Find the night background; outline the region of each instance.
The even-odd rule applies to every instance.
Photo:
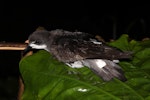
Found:
[[[81,2],[72,2],[74,1],[66,2],[38,2],[39,1],[33,2],[27,2],[19,1],[21,2],[7,1],[2,1],[0,5],[0,41],[11,42],[17,42],[24,43],[25,40],[27,40],[28,36],[40,26],[45,27],[47,30],[62,29],[70,31],[80,31],[102,36],[104,40],[108,41],[111,39],[116,39],[123,34],[128,34],[130,38],[135,39],[141,41],[142,39],[150,36],[150,16],[149,14],[150,8],[149,4],[139,4],[117,3],[117,4],[97,2],[91,2],[85,1]],[[0,51],[0,61],[1,59],[0,68],[0,100],[16,100],[18,88],[18,80],[19,72],[18,65],[21,58],[21,51]]]

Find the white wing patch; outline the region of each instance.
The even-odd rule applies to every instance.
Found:
[[[113,60],[114,63],[119,63],[119,60]]]
[[[98,60],[97,58],[96,63],[99,68],[104,68],[102,67],[106,66],[106,64],[103,60],[99,59]]]
[[[102,44],[102,42],[100,42],[95,39],[91,39],[89,40],[95,44]]]
[[[80,68],[84,67],[83,63],[80,61],[76,61],[73,63],[65,63],[72,68]]]

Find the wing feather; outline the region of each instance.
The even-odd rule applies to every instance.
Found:
[[[91,59],[99,58],[102,59],[108,59],[112,60],[115,59],[128,58],[132,57],[130,55],[130,53],[123,52],[113,47],[108,46],[104,43],[98,43],[92,42],[90,36],[92,36],[87,34],[89,33],[75,32],[71,32],[59,30],[55,30],[50,32],[50,40],[53,40],[50,46],[49,47],[51,53],[59,60],[66,63],[67,62],[73,62],[79,60],[88,59],[86,58]]]
[[[122,81],[126,81],[127,80],[125,76],[124,77],[124,73],[121,67],[113,62],[109,60],[101,59],[96,59],[92,60],[88,59],[83,61],[84,65],[88,66],[92,71],[93,69],[93,72],[99,76],[105,81],[109,81],[113,79],[114,78],[116,78]],[[98,61],[100,60],[104,62],[102,63],[106,63],[104,64],[101,63],[97,64],[97,60]],[[99,67],[100,66],[102,67]]]

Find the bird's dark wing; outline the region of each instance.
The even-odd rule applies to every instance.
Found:
[[[59,60],[63,62],[73,62],[78,60],[89,59],[111,59],[109,60],[117,59],[128,58],[130,57],[130,53],[123,52],[113,47],[107,46],[106,44],[100,43],[95,43],[89,40],[85,40],[80,38],[74,38],[66,37],[62,36],[64,37],[59,37],[55,38],[55,42],[52,43],[50,47],[50,52]]]
[[[120,66],[109,60],[103,59],[95,59],[93,60],[89,59],[85,59],[87,60],[83,60],[84,65],[89,67],[93,72],[99,76],[105,81],[109,81],[113,79],[114,78],[116,78],[122,81],[126,81],[127,80],[125,76],[124,77],[124,73]],[[106,65],[102,66],[104,64],[98,63],[96,62],[101,61],[105,63],[105,64]]]

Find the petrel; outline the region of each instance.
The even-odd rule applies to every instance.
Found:
[[[115,78],[116,78],[122,81],[126,81],[127,80],[122,69],[117,63],[120,59],[128,59],[131,57],[131,53],[129,52],[124,52],[114,47],[112,47],[103,42],[98,40],[91,34],[83,32],[75,31],[73,32],[61,29],[57,29],[55,30],[50,30],[52,31],[44,30],[37,30],[30,34],[28,38],[29,42],[27,47],[25,50],[26,52],[29,48],[36,49],[43,49],[47,51],[52,54],[54,58],[55,58],[59,61],[64,63],[70,67],[75,68],[87,67],[91,70],[97,75],[105,81],[109,81]]]

